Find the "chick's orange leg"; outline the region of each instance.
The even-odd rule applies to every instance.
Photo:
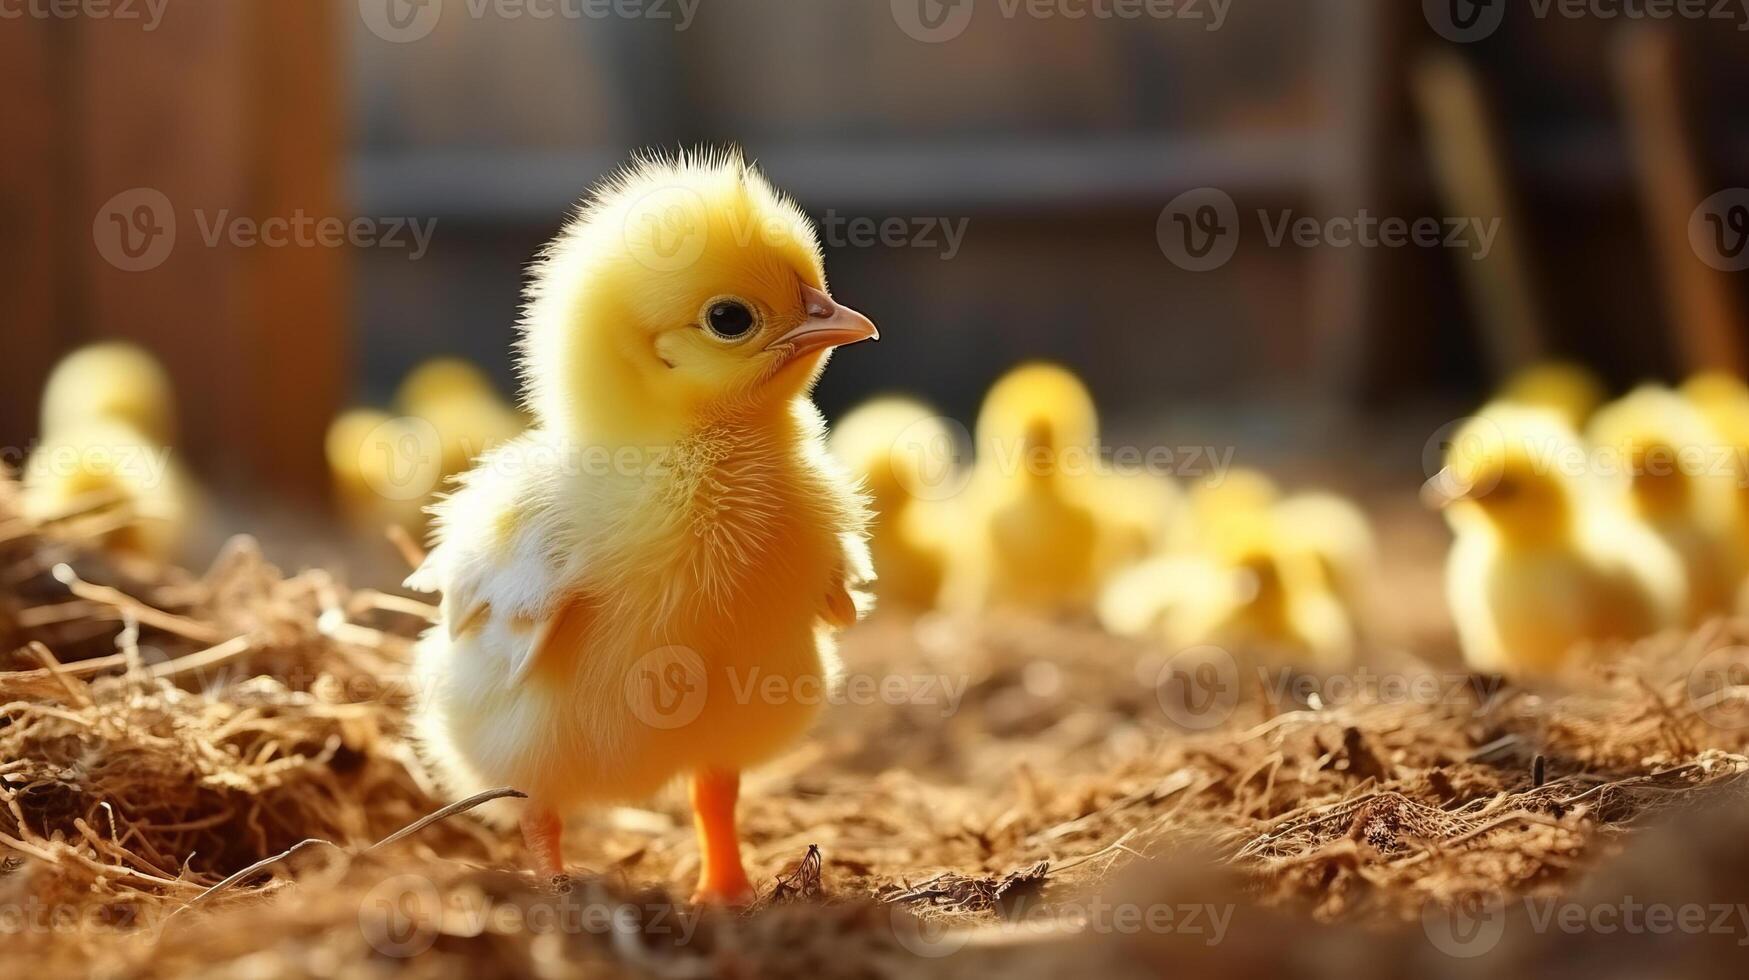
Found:
[[[749,905],[756,895],[742,865],[735,819],[735,810],[738,796],[739,774],[734,772],[702,771],[694,774],[691,786],[691,796],[700,849],[701,869],[698,886],[692,900],[696,903]]]
[[[523,812],[520,823],[525,842],[537,872],[544,876],[558,876],[564,873],[561,843],[562,835],[562,821],[553,809],[531,803]]]

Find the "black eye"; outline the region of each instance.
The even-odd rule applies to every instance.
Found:
[[[755,319],[752,311],[745,305],[739,302],[726,300],[714,303],[709,308],[706,315],[706,324],[713,334],[726,339],[737,339],[743,336],[754,327]]]

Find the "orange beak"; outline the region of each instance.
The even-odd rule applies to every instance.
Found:
[[[824,292],[803,284],[802,295],[808,319],[766,344],[766,350],[784,350],[784,360],[791,361],[814,352],[870,340],[879,340],[879,331],[867,317],[851,308],[838,304]]]

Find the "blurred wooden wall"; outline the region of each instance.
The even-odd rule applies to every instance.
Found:
[[[0,446],[27,447],[36,432],[37,401],[46,370],[61,353],[97,338],[127,338],[163,358],[177,385],[182,446],[203,478],[222,485],[261,485],[293,495],[313,495],[323,487],[321,439],[344,388],[348,256],[342,248],[209,245],[207,231],[223,216],[250,219],[347,216],[341,197],[343,138],[342,6],[329,0],[285,3],[177,0],[149,30],[142,20],[24,16],[0,22],[0,79],[7,93],[0,131],[0,323],[4,323],[4,352],[0,359]],[[130,272],[114,263],[116,221],[129,222],[141,202],[167,201],[175,223],[175,242],[160,265]]]

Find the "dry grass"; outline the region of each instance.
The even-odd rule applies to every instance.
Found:
[[[286,576],[240,539],[203,575],[133,568],[80,547],[79,517],[43,530],[10,514],[0,487],[0,772],[0,775],[0,919],[11,960],[26,969],[123,975],[400,973],[433,974],[885,975],[998,969],[1022,975],[1191,968],[1214,974],[1396,975],[1396,960],[1355,962],[1356,942],[1398,950],[1404,971],[1431,951],[1417,923],[1476,894],[1572,897],[1634,875],[1645,827],[1721,793],[1749,767],[1749,720],[1727,668],[1749,662],[1734,623],[1613,652],[1560,690],[1529,690],[1406,663],[1372,668],[1362,693],[1229,663],[1213,676],[1151,648],[1066,623],[877,618],[846,638],[850,684],[816,736],[748,781],[742,817],[762,904],[747,916],[675,906],[696,867],[689,824],[678,798],[583,817],[571,837],[578,875],[560,886],[522,874],[519,842],[460,814],[374,847],[443,806],[402,736],[409,644],[430,611],[416,602],[345,586],[320,569]],[[1205,902],[1237,912],[1226,941],[1212,947],[1178,931],[1076,933],[1069,911],[1113,902]],[[1749,839],[1728,812],[1725,831],[1664,836],[1659,868],[1729,869],[1749,901],[1749,862],[1717,842]],[[1441,973],[1542,963],[1563,937],[1540,935],[1477,960],[1434,959]]]

